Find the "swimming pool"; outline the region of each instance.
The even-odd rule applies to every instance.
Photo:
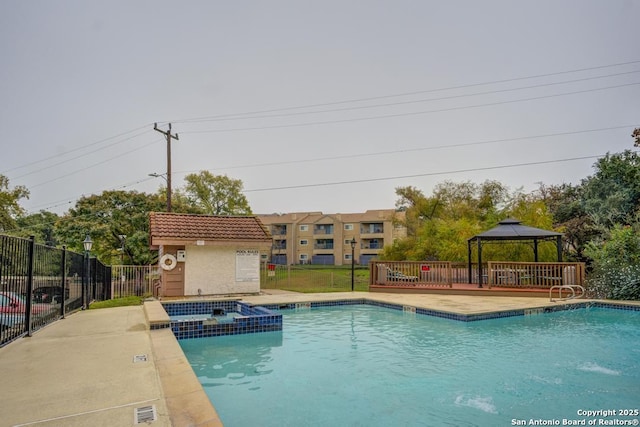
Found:
[[[638,409],[640,402],[640,312],[595,308],[585,308],[552,313],[469,322],[461,322],[365,305],[353,305],[317,309],[283,310],[283,331],[179,341],[195,372],[226,426],[286,426],[309,425],[363,426],[414,425],[487,426],[514,425],[523,420],[551,420],[546,425],[561,425],[563,419],[589,421],[597,418],[582,416],[580,411],[604,409]]]

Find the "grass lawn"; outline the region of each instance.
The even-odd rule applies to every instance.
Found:
[[[96,309],[117,307],[126,306],[130,306],[141,305],[145,297],[131,296],[128,297],[117,298],[112,300],[100,301],[94,302],[90,304],[89,309]]]
[[[301,266],[297,265],[295,266],[278,266],[275,272],[263,274],[261,282],[264,289],[279,289],[306,293],[339,292],[351,291],[351,266],[325,266],[307,265]],[[354,273],[354,291],[367,291],[369,282],[369,271],[368,267],[356,267]]]

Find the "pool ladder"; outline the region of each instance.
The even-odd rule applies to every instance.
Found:
[[[551,302],[560,301],[564,301],[583,297],[585,294],[585,289],[580,285],[555,285],[550,288],[549,293],[549,297]],[[562,296],[562,290],[570,290],[572,294],[565,297]],[[558,289],[558,298],[554,299],[552,295],[554,289]],[[576,294],[576,290],[579,290],[580,292],[577,296]]]

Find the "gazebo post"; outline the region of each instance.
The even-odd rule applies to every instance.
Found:
[[[482,258],[481,254],[482,250],[481,243],[481,238],[477,238],[478,256],[478,272],[479,288],[483,288],[483,277]]]
[[[557,239],[557,260],[558,262],[562,262],[562,236],[560,235],[561,236],[557,236],[556,241]]]
[[[468,283],[472,285],[472,254],[471,243],[471,239],[469,239],[468,242]]]

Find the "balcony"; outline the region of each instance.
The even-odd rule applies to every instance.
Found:
[[[360,234],[380,234],[384,233],[384,224],[382,223],[362,223],[360,226]]]
[[[285,240],[274,240],[273,243],[273,249],[276,250],[285,250],[287,247],[287,241]]]
[[[360,247],[363,250],[379,250],[383,248],[384,244],[384,240],[382,239],[362,239]]]
[[[314,245],[314,249],[323,250],[333,250],[334,246],[334,244],[333,239],[319,239],[315,241]]]
[[[275,236],[278,235],[286,235],[287,233],[287,225],[272,225],[271,228],[271,234]]]
[[[333,224],[324,224],[322,225],[315,225],[314,228],[314,234],[321,235],[332,235],[334,232],[334,228]]]

